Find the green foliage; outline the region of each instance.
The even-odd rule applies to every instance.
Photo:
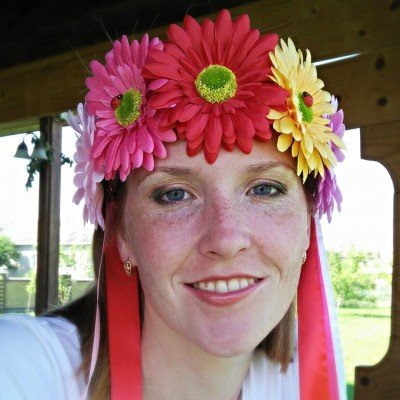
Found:
[[[74,245],[66,246],[60,245],[59,262],[61,273],[71,274],[75,274],[77,273],[81,276],[85,276],[93,279],[93,266],[91,260],[91,247],[86,245],[81,244],[79,245]],[[83,263],[82,259],[85,260]]]
[[[59,261],[60,267],[69,268],[74,267],[76,264],[76,252],[73,246],[71,246],[71,248],[67,250],[65,246],[60,245],[59,257]]]
[[[26,287],[26,290],[29,295],[34,295],[36,292],[36,271],[30,271],[30,277],[29,275],[30,280]]]
[[[76,259],[77,255],[77,250],[76,246],[71,246],[68,248],[65,246],[60,245],[59,256],[59,262],[60,270],[58,290],[59,303],[64,304],[70,300],[71,282],[71,271],[75,268],[77,261]]]
[[[71,279],[71,275],[64,274],[59,276],[58,295],[59,300],[59,304],[63,304],[71,300],[71,290],[72,284]]]
[[[3,235],[4,236],[0,236],[0,266],[6,266],[10,270],[14,270],[18,268],[18,261],[20,257],[20,253],[17,249],[14,243],[8,237]]]
[[[338,252],[328,251],[327,254],[330,271],[331,279],[335,296],[338,305],[349,306],[354,306],[368,304],[373,305],[376,301],[376,297],[374,293],[376,276],[373,272],[376,271],[377,264],[372,254],[352,248],[347,254],[342,254]]]

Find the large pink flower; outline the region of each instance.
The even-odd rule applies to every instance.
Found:
[[[97,172],[104,168],[105,180],[113,179],[118,171],[120,180],[124,181],[128,175],[131,169],[141,167],[152,170],[154,166],[154,156],[163,158],[167,155],[163,142],[176,141],[176,134],[171,130],[159,130],[160,119],[155,113],[155,109],[147,103],[147,90],[156,89],[165,84],[166,80],[145,81],[141,74],[143,66],[148,56],[149,49],[163,50],[163,46],[160,40],[156,38],[150,41],[146,33],[140,43],[134,39],[130,46],[126,36],[122,37],[121,42],[116,41],[113,48],[106,56],[106,65],[104,66],[95,60],[89,63],[94,77],[87,78],[86,83],[90,90],[86,97],[86,106],[89,113],[96,116],[96,130],[91,154],[94,160],[94,167]]]
[[[207,161],[212,163],[216,160],[221,145],[231,151],[236,144],[245,154],[251,151],[254,137],[265,142],[272,136],[269,122],[266,117],[270,104],[279,107],[286,100],[287,92],[273,83],[268,76],[271,72],[269,52],[273,50],[278,40],[277,35],[272,34],[261,37],[258,30],[251,30],[248,15],[242,15],[233,23],[228,10],[222,10],[217,17],[215,24],[207,18],[201,25],[190,16],[185,17],[183,29],[174,24],[166,31],[171,43],[164,43],[164,50],[154,48],[149,51],[150,57],[143,71],[144,76],[154,79],[167,79],[166,83],[156,88],[149,100],[149,105],[162,111],[162,125],[164,129],[176,128],[179,138],[186,138],[188,155],[195,155],[203,149]]]
[[[76,163],[75,169],[74,184],[78,188],[74,195],[73,200],[75,204],[79,204],[82,199],[84,199],[83,218],[85,222],[91,222],[96,228],[99,224],[104,230],[104,219],[102,213],[102,206],[104,194],[100,182],[104,179],[104,174],[102,170],[96,171],[92,160],[90,154],[94,138],[95,122],[95,117],[88,114],[81,102],[77,108],[77,113],[75,116],[71,111],[67,115],[67,122],[76,133],[77,137],[76,146],[76,151],[74,155],[74,160]]]

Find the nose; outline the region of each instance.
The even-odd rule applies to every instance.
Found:
[[[200,240],[199,249],[202,254],[214,258],[232,258],[251,247],[251,238],[250,233],[245,223],[245,218],[243,206],[233,204],[230,202],[219,199],[208,204],[204,212],[203,222],[205,227],[204,232]]]

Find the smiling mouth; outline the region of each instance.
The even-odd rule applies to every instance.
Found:
[[[227,280],[219,280],[203,282],[197,282],[192,285],[195,289],[212,292],[219,293],[227,293],[242,290],[254,284],[259,279],[251,278],[234,278]]]

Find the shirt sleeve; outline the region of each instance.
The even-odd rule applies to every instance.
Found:
[[[79,338],[76,327],[65,319],[59,318],[52,318],[34,317],[23,315],[17,315],[9,316],[0,316],[0,399],[27,400],[79,400],[80,396],[84,389],[84,379],[79,369],[81,361]]]

